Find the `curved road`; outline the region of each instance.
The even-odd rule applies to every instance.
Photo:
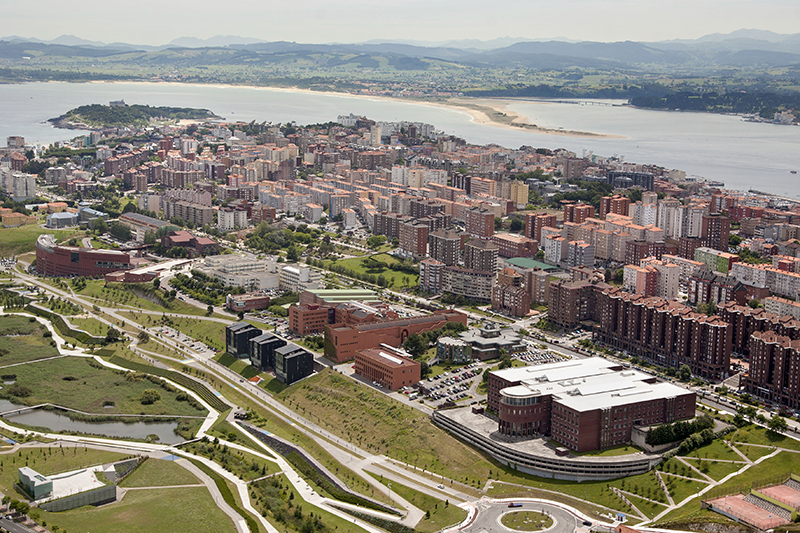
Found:
[[[553,518],[554,524],[547,533],[573,533],[581,527],[589,528],[583,525],[583,519],[564,508],[540,501],[530,500],[519,500],[514,503],[520,503],[521,507],[509,508],[508,504],[509,500],[502,501],[482,500],[476,503],[477,514],[469,525],[459,530],[468,533],[498,532],[515,531],[502,525],[500,521],[501,517],[509,512],[522,511],[531,511],[544,512]]]

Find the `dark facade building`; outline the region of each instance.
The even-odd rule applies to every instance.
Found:
[[[429,234],[429,239],[430,245],[429,254],[431,258],[442,263],[447,266],[456,265],[460,257],[461,249],[461,235],[451,230],[439,229]]]
[[[464,262],[465,268],[481,272],[495,273],[497,270],[499,251],[499,247],[493,242],[484,240],[474,239],[467,242],[464,249]]]
[[[241,358],[248,356],[249,352],[249,340],[261,334],[261,330],[246,322],[240,321],[226,327],[226,349],[227,353],[236,357]]]
[[[276,378],[286,385],[290,385],[312,374],[314,362],[312,354],[296,345],[290,343],[285,346],[279,348],[275,350],[274,359],[274,370]]]
[[[617,171],[613,171],[608,173],[608,182],[615,188],[626,188],[636,186],[650,191],[654,190],[654,174],[647,172]]]
[[[594,279],[586,280],[568,281],[562,280],[551,283],[549,287],[549,293],[548,318],[554,323],[565,328],[575,328],[581,321],[595,319],[597,294],[601,291],[612,286]]]
[[[287,341],[271,333],[265,333],[258,329],[258,335],[250,338],[248,342],[248,353],[251,365],[261,371],[265,371],[275,367],[275,354],[276,350],[287,345]]]
[[[785,406],[793,410],[800,408],[800,340],[793,340],[786,336],[782,336],[773,331],[753,332],[749,342],[750,362],[749,371],[744,381],[744,387],[747,392],[762,399],[775,404]]]
[[[790,316],[780,316],[776,314],[767,312],[763,307],[754,309],[746,305],[740,305],[735,302],[731,301],[718,306],[719,316],[728,323],[732,330],[732,352],[748,356],[750,348],[750,338],[757,332],[764,332],[771,331],[782,337],[786,337],[793,341],[800,340],[800,321]]]
[[[129,254],[118,250],[113,250],[62,246],[57,244],[53,235],[44,234],[39,236],[36,242],[36,259],[37,269],[40,275],[49,276],[70,277],[75,276],[96,278],[103,277],[107,274],[134,268]]]

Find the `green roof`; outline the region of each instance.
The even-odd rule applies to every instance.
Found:
[[[546,271],[560,270],[558,267],[537,261],[528,258],[520,257],[505,259],[505,262],[524,268],[537,268]]]
[[[372,302],[376,302],[380,301],[377,295],[374,291],[365,289],[321,289],[317,290],[308,290],[326,302],[332,303],[337,302],[347,302],[352,300]]]

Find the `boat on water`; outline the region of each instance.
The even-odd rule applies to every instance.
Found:
[[[789,172],[792,174],[797,174],[797,171],[795,170],[790,170]]]

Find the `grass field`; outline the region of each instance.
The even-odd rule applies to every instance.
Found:
[[[109,329],[107,325],[94,318],[85,318],[69,317],[69,322],[73,324],[75,327],[87,332],[91,335],[104,337],[107,333]]]
[[[42,513],[42,518],[47,521],[49,528],[56,524],[63,530],[74,532],[90,531],[94,533],[150,533],[156,531],[168,531],[172,533],[219,533],[237,531],[232,522],[216,505],[206,488],[196,488],[139,490],[128,492],[121,501],[98,508],[86,507],[59,513]]]
[[[25,253],[34,251],[36,241],[39,235],[46,234],[54,234],[58,241],[68,238],[76,232],[73,230],[54,230],[41,228],[37,225],[28,225],[15,228],[3,228],[0,232],[0,257],[9,257],[12,255],[18,256]],[[80,232],[82,236],[84,232]]]
[[[613,481],[610,484],[615,487],[633,494],[652,500],[667,503],[667,499],[654,473],[651,471],[644,474],[628,477]]]
[[[151,458],[147,460],[142,464],[120,483],[120,486],[127,488],[134,487],[146,487],[165,486],[197,484],[202,483],[195,476],[176,462]]]
[[[128,311],[121,311],[120,314],[145,327],[167,326],[178,330],[192,338],[200,341],[220,351],[225,349],[225,327],[229,324],[204,319],[200,317],[196,318],[187,318],[170,316],[166,317]],[[235,318],[231,317],[231,323],[235,322]]]
[[[118,373],[107,368],[92,366],[92,359],[69,357],[13,367],[17,385],[30,389],[31,394],[23,398],[12,396],[3,390],[12,401],[29,405],[44,403],[52,403],[77,410],[104,415],[123,414],[175,415],[205,416],[206,412],[197,410],[187,402],[177,401],[176,393],[165,390],[157,384],[145,379],[134,379],[130,373]],[[151,405],[143,405],[140,400],[145,389],[156,389],[162,398]],[[104,408],[104,402],[113,402],[113,407]]]
[[[498,483],[493,484],[487,495],[492,497],[513,498],[540,498],[564,503],[577,509],[586,515],[592,517],[596,517],[609,512],[598,506],[603,506],[628,513],[626,505],[614,493],[607,489],[607,485],[603,483],[602,487],[589,487],[586,491],[580,490],[580,496],[570,496],[549,485],[545,491],[538,488],[545,483],[531,483],[532,487],[522,487]]]
[[[22,362],[38,360],[59,355],[58,349],[50,344],[53,339],[35,335],[25,335],[17,337],[4,336],[0,337],[0,367]],[[21,374],[15,370],[14,373]]]
[[[673,476],[665,475],[664,478],[674,502],[678,504],[690,496],[695,494],[700,490],[704,489],[708,484],[697,481],[689,480]]]
[[[413,465],[440,473],[459,481],[469,478],[471,482],[479,483],[487,478],[490,465],[482,456],[433,425],[424,414],[354,381],[327,370],[287,389],[278,395],[280,399],[305,416],[309,416],[333,433],[338,434],[374,453],[384,453]]]
[[[107,286],[103,280],[87,280],[86,287],[77,293],[81,295],[98,300],[97,304],[102,307],[113,307],[117,304],[145,310],[172,313],[194,315],[205,315],[205,309],[197,308],[177,299],[169,301],[160,299],[150,284],[118,284],[112,283]],[[159,295],[164,294],[158,291]]]
[[[17,469],[26,465],[44,475],[51,475],[75,470],[87,467],[119,461],[132,456],[127,454],[72,447],[63,448],[57,447],[30,448],[6,455],[0,455],[0,489],[5,494],[16,495],[13,485],[19,481]]]
[[[634,506],[635,506],[646,516],[651,519],[658,515],[660,513],[667,509],[667,505],[660,505],[651,501],[629,495],[625,495]]]
[[[739,444],[734,444],[736,448],[752,461],[754,461],[773,452],[772,448],[767,447],[755,446],[751,446]]]
[[[453,505],[445,504],[444,500],[438,499],[396,482],[392,482],[390,490],[421,510],[430,512],[430,518],[424,518],[415,526],[414,531],[421,533],[432,533],[441,530],[446,527],[461,522],[466,518],[467,512]],[[384,480],[380,475],[371,474],[382,483],[388,486],[388,480]]]
[[[0,335],[4,336],[11,335],[40,335],[47,329],[38,322],[27,317],[11,315],[3,315],[0,321]]]
[[[721,462],[713,460],[694,459],[690,457],[686,457],[687,462],[692,465],[703,473],[716,481],[720,480],[729,474],[734,472],[744,467],[745,462],[737,463]]]
[[[642,450],[633,445],[622,445],[602,450],[598,450],[582,453],[578,453],[574,455],[597,457],[610,457],[640,453]]]
[[[514,511],[506,514],[501,517],[501,523],[507,528],[519,531],[539,531],[553,527],[553,519],[543,513],[536,511]]]
[[[781,452],[776,456],[751,467],[747,470],[729,480],[717,488],[713,489],[709,495],[731,493],[750,489],[753,486],[759,486],[772,480],[779,480],[793,472],[800,472],[800,454],[792,452]],[[682,520],[695,516],[702,516],[706,514],[700,512],[700,501],[696,499],[689,502],[684,506],[669,513],[655,526],[673,521]]]
[[[732,442],[737,442],[772,446],[800,451],[800,442],[791,438],[765,430],[765,429],[752,424],[739,429],[725,437]]]
[[[713,442],[699,449],[691,451],[686,457],[691,457],[715,460],[724,460],[745,462],[740,456],[728,447],[725,443],[720,440],[714,440]]]
[[[384,253],[369,256],[387,265],[386,267],[368,268],[364,263],[366,257],[361,257],[339,260],[335,263],[361,274],[368,274],[377,276],[382,275],[386,278],[387,286],[396,288],[407,287],[415,287],[419,282],[419,275],[406,272],[393,270],[387,266],[399,263],[400,261],[394,257]],[[332,261],[325,261],[326,267],[329,267]]]

